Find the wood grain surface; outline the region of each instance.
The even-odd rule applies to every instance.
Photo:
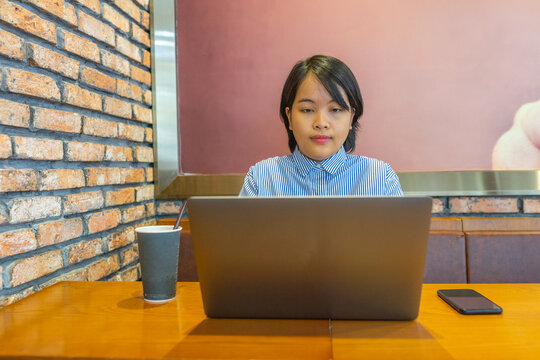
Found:
[[[424,284],[419,316],[415,322],[391,322],[332,321],[332,338],[334,359],[504,359],[540,359],[540,342],[537,337],[540,332],[540,284],[454,284],[450,285],[432,284]],[[436,295],[436,289],[454,289],[457,288],[473,288],[503,308],[502,315],[461,315],[455,311]]]
[[[209,319],[205,317],[198,283],[178,283],[177,298],[163,305],[152,305],[145,303],[142,297],[142,284],[138,282],[64,282],[44,290],[19,302],[0,310],[0,358],[41,357],[64,358],[167,359],[219,358],[234,359],[262,358],[289,359],[327,359],[331,357],[331,342],[327,320],[261,320],[237,319]]]
[[[115,358],[120,359],[271,359],[504,359],[540,359],[540,284],[424,284],[419,318],[414,321],[344,321],[308,320],[209,319],[205,317],[198,283],[179,283],[176,299],[163,305],[148,305],[142,298],[141,282],[64,282],[53,286],[0,310],[0,359],[84,358],[91,359]],[[474,288],[504,308],[503,315],[464,316],[459,314],[437,297],[436,290],[442,288],[464,288]]]

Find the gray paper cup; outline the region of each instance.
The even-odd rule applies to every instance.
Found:
[[[175,298],[176,292],[180,238],[181,227],[173,231],[173,225],[158,225],[141,227],[135,229],[137,238],[139,253],[139,259],[141,267],[144,300],[150,303],[165,303]]]

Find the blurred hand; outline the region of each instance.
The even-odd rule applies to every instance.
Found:
[[[499,138],[493,149],[492,156],[492,169],[497,170],[516,169],[540,169],[540,101],[532,103],[528,103],[520,107],[514,118],[513,126]]]

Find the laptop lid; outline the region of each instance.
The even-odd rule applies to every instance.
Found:
[[[408,320],[416,318],[418,313],[431,215],[432,199],[425,197],[299,197],[275,198],[219,197],[194,197],[187,200],[195,257],[205,311],[208,317],[261,318],[387,319],[392,320]]]

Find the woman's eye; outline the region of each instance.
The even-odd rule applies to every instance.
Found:
[[[339,108],[335,107],[337,108],[332,108],[331,111],[333,112],[337,112],[335,113],[343,111],[341,108]]]
[[[301,109],[300,111],[304,113],[309,113],[313,112],[313,109],[305,108],[307,109]]]

